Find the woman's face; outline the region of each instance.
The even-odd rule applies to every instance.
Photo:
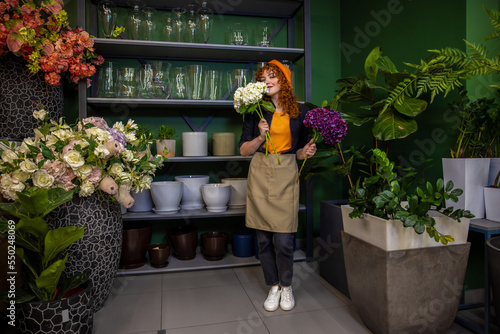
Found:
[[[272,97],[278,94],[281,88],[281,85],[279,84],[277,76],[275,76],[274,71],[272,71],[264,70],[262,76],[261,75],[260,81],[265,83],[267,86],[269,92],[266,94],[271,97]]]

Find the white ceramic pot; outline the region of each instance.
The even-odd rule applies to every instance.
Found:
[[[189,210],[200,209],[204,207],[204,201],[203,203],[200,187],[205,184],[209,182],[209,175],[183,175],[181,176],[176,176],[174,181],[179,181],[183,183],[183,190],[181,202],[181,208],[184,210]]]
[[[223,133],[213,133],[212,136],[213,156],[231,156],[235,155],[235,134],[231,132],[225,132]]]
[[[484,218],[484,193],[483,188],[487,186],[490,168],[490,158],[443,158],[443,173],[445,185],[451,179],[454,184],[454,188],[458,188],[463,190],[463,194],[459,198],[457,203],[450,200],[445,201],[447,206],[452,206],[456,209],[465,209],[470,211],[477,218]]]
[[[161,181],[159,182],[153,182],[151,185],[151,194],[155,207],[153,211],[158,214],[168,214],[175,213],[180,209],[179,205],[182,197],[183,191],[183,183],[179,181]]]
[[[229,200],[231,192],[231,187],[229,184],[219,183],[215,183],[211,184],[206,184],[201,186],[201,191],[203,199],[207,207],[207,211],[212,212],[223,212],[227,210],[227,204]]]
[[[495,221],[500,222],[500,188],[484,187],[485,207],[485,215],[487,219]]]
[[[131,195],[134,199],[135,201],[133,206],[129,208],[128,209],[129,212],[144,212],[151,211],[152,209],[152,201],[149,189],[145,189],[141,192],[131,191]]]
[[[164,140],[157,140],[156,142],[157,154],[163,155],[165,157],[175,157],[176,140],[170,139],[166,139]],[[164,154],[164,149],[166,148],[167,150],[167,154]]]
[[[231,193],[228,205],[230,209],[231,208],[242,208],[246,206],[246,196],[247,182],[247,178],[227,178],[220,180],[225,184],[229,184],[231,187]]]
[[[494,184],[495,179],[497,175],[500,170],[500,158],[490,158],[490,168],[488,182],[487,186],[490,186]]]
[[[183,132],[182,135],[183,156],[207,156],[208,151],[207,134],[206,132]]]

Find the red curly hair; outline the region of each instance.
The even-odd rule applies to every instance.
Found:
[[[273,73],[277,78],[281,88],[279,92],[278,103],[283,108],[284,112],[288,113],[291,118],[296,119],[299,115],[299,108],[296,97],[293,92],[293,89],[290,82],[286,78],[282,71],[275,65],[270,63],[266,63],[262,68],[258,69],[255,76],[255,81],[260,82],[264,71],[268,71],[269,73]],[[269,96],[264,96],[264,100],[269,101],[271,100]]]

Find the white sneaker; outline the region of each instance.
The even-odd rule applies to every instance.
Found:
[[[295,304],[294,296],[293,295],[291,286],[287,286],[289,287],[282,287],[281,292],[281,297],[280,306],[282,310],[287,311],[291,310],[294,308]]]
[[[267,298],[265,302],[264,303],[264,309],[271,312],[276,310],[278,308],[280,300],[281,291],[278,286],[273,286],[270,290]]]

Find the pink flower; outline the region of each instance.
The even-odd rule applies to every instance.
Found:
[[[67,173],[68,169],[64,163],[58,160],[51,161],[47,160],[44,164],[43,167],[49,174],[53,176],[55,180],[60,181],[62,181],[63,176]],[[72,169],[69,169],[71,172],[72,173]],[[74,173],[73,176],[74,178]]]
[[[70,44],[63,42],[63,40],[62,39],[58,39],[55,44],[55,52],[59,53],[62,57],[67,58],[69,58],[73,56],[73,50]]]
[[[74,139],[72,139],[68,144],[64,146],[62,151],[62,155],[64,155],[68,152],[74,149],[74,147],[78,142],[78,140]]]
[[[103,130],[108,130],[109,127],[104,119],[100,117],[87,117],[89,118],[85,118],[82,120],[83,121],[78,123],[78,129],[81,130],[82,123],[85,124],[91,124],[98,128],[99,128]]]
[[[126,208],[129,208],[133,206],[135,202],[133,198],[130,194],[128,187],[124,186],[120,186],[117,194],[114,195],[114,198],[122,205]]]
[[[103,178],[99,185],[99,189],[111,195],[113,195],[117,194],[118,190],[118,186],[114,180],[111,176],[107,176]]]
[[[98,185],[102,177],[102,169],[97,167],[93,167],[92,170],[92,171],[88,177],[87,180],[96,186]]]
[[[42,52],[43,51],[46,55],[51,55],[54,51],[54,46],[49,40],[45,40],[43,44]]]
[[[78,44],[79,44],[85,48],[91,48],[94,44],[94,42],[90,37],[88,33],[89,32],[83,31],[79,33],[78,38]]]
[[[124,147],[121,143],[115,140],[112,140],[104,144],[104,145],[108,150],[111,153],[105,158],[111,158],[109,157],[119,154],[122,150],[123,152]]]
[[[65,173],[60,180],[61,183],[64,189],[67,191],[75,187],[75,184],[72,183],[72,181],[76,176],[71,168],[68,168]]]
[[[44,160],[43,154],[42,153],[38,153],[36,159],[36,163],[38,163],[42,161],[43,160]]]
[[[44,6],[50,10],[53,14],[58,14],[62,9],[64,5],[63,1],[61,0],[51,0],[50,4],[46,5],[42,2],[42,6]]]
[[[18,37],[17,33],[10,33],[7,37],[7,45],[10,51],[14,52],[18,52],[21,48],[21,47],[24,42],[24,41],[22,38]]]

